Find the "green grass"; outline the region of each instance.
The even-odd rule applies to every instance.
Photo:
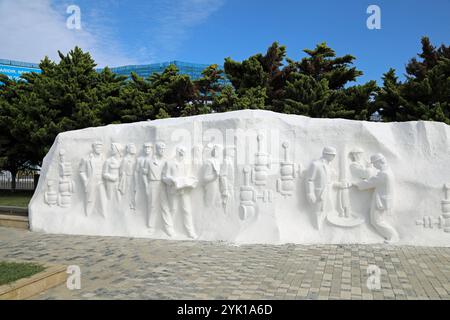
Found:
[[[38,264],[30,263],[2,262],[0,261],[0,285],[7,284],[23,278],[29,277],[45,270],[45,267]]]
[[[0,206],[8,206],[27,207],[30,200],[33,194],[33,191],[18,191],[14,192],[8,191],[0,191]]]

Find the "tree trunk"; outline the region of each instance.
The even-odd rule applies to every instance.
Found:
[[[11,191],[14,192],[16,191],[16,182],[17,174],[17,170],[13,170],[9,171],[11,172]]]

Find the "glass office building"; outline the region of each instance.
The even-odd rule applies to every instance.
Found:
[[[178,61],[169,61],[171,62],[156,63],[144,65],[133,65],[118,67],[114,67],[110,69],[115,73],[126,76],[130,76],[131,72],[134,72],[140,76],[146,78],[154,73],[161,73],[170,65],[175,65],[178,69],[180,74],[185,74],[190,76],[194,80],[202,77],[202,71],[210,65],[206,64],[202,64],[190,63]],[[223,69],[222,65],[218,67]]]
[[[175,65],[178,69],[180,74],[189,75],[192,80],[195,80],[202,77],[202,71],[210,65],[206,64],[200,64],[177,61],[170,61],[168,62],[156,63],[144,65],[132,65],[116,67],[112,67],[110,68],[114,73],[130,77],[132,71],[140,76],[146,78],[154,73],[161,73],[170,65]],[[0,73],[4,74],[13,79],[18,79],[22,73],[29,72],[41,72],[39,68],[38,64],[16,61],[0,59]],[[228,81],[224,79],[223,83],[228,83]],[[223,69],[223,66],[219,66],[220,69]],[[98,72],[103,69],[97,69]]]

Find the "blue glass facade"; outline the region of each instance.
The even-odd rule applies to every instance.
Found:
[[[202,71],[210,65],[206,64],[200,64],[177,61],[169,61],[171,62],[166,62],[143,65],[132,65],[109,68],[115,73],[129,77],[132,71],[140,76],[146,78],[155,73],[162,73],[168,66],[173,64],[179,69],[179,73],[189,75],[192,80],[195,80],[202,77]],[[38,64],[28,63],[24,62],[0,59],[0,73],[4,74],[13,79],[18,79],[22,73],[31,72],[41,73]],[[223,69],[223,65],[218,67]],[[228,83],[226,79],[223,83]],[[99,72],[101,69],[97,69]]]
[[[0,59],[0,74],[3,74],[7,76],[11,79],[15,79],[16,80],[20,78],[21,74],[26,73],[34,72],[39,73],[41,72],[38,65],[36,64],[17,61],[10,60]]]
[[[188,75],[194,80],[200,78],[204,69],[210,65],[204,64],[200,64],[190,63],[178,61],[171,61],[169,62],[157,63],[145,65],[133,65],[118,67],[114,67],[110,69],[115,73],[126,76],[130,76],[131,72],[134,72],[140,76],[146,78],[154,73],[161,73],[170,65],[175,65],[179,69],[179,73]]]

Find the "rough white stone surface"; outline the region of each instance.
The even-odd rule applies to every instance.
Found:
[[[372,224],[369,216],[374,190],[359,190],[356,185],[363,180],[352,175],[349,153],[357,147],[364,151],[361,161],[372,177],[379,171],[367,164],[371,156],[378,153],[384,156],[394,178],[391,188],[393,192],[389,217],[382,218],[398,233],[398,244],[437,246],[450,246],[449,221],[445,206],[444,184],[450,182],[450,127],[442,123],[428,122],[379,123],[338,119],[317,119],[258,110],[240,111],[90,128],[59,134],[43,162],[39,183],[29,206],[31,231],[54,233],[114,236],[209,240],[222,240],[235,243],[292,243],[307,244],[382,243],[385,239]],[[174,219],[172,225],[164,224],[159,197],[155,208],[149,209],[149,189],[145,189],[142,172],[137,169],[133,179],[124,180],[122,165],[127,144],[134,143],[138,152],[129,154],[128,171],[133,171],[133,159],[143,158],[143,144],[150,143],[154,146],[157,141],[164,141],[166,148],[161,164],[169,160],[171,174],[180,176],[176,183],[180,189],[170,189],[170,182],[161,182],[161,188],[177,206],[169,209],[168,215]],[[117,172],[122,192],[117,192],[118,184],[108,184],[113,196],[109,200],[103,191],[94,196],[104,198],[103,208],[86,213],[87,190],[81,176],[83,159],[88,159],[95,141],[103,142],[102,165],[108,161],[110,169]],[[333,147],[337,153],[326,174],[329,180],[350,188],[330,188],[327,194],[329,201],[322,226],[317,228],[317,206],[308,202],[312,163],[321,158],[324,147]],[[190,172],[182,174],[174,158],[180,145],[185,149],[188,161],[184,161]],[[221,153],[224,146],[234,151],[226,171]],[[343,198],[352,215],[347,221],[338,216]],[[154,215],[153,230],[148,229],[148,213]],[[211,158],[211,150],[217,144],[218,158]],[[430,222],[433,228],[425,228],[420,221]],[[130,206],[135,189],[135,211]],[[105,180],[101,180],[98,189],[105,190]],[[245,167],[249,169],[247,182],[244,173]],[[119,150],[120,155],[114,156],[113,150]],[[256,135],[260,136],[260,151]],[[193,161],[200,156],[204,161]],[[331,179],[333,170],[337,174]],[[287,154],[282,146],[287,146]],[[280,162],[285,164],[283,171]]]

